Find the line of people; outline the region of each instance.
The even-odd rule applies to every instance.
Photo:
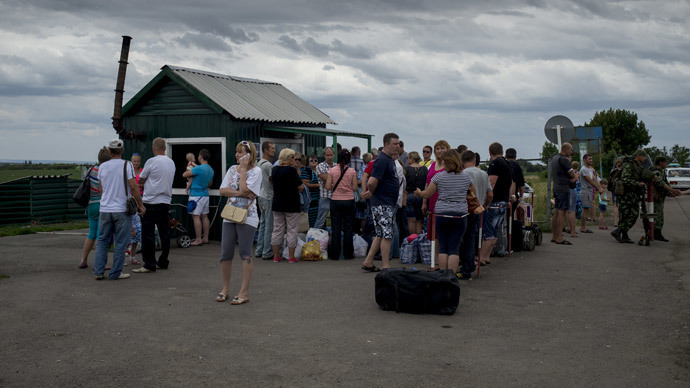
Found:
[[[236,164],[228,169],[220,186],[220,195],[228,198],[228,204],[248,210],[246,220],[241,223],[223,220],[220,257],[222,288],[215,299],[220,302],[230,299],[232,304],[243,304],[249,301],[249,285],[253,271],[253,257],[294,264],[300,219],[308,219],[309,227],[326,229],[329,213],[331,230],[328,257],[333,260],[354,258],[353,235],[354,231],[370,236],[370,247],[360,268],[368,272],[380,271],[373,262],[380,255],[383,268],[390,268],[390,257],[399,257],[400,242],[411,233],[419,234],[426,230],[429,237],[438,240],[439,268],[456,270],[461,279],[470,279],[477,265],[490,264],[490,256],[510,201],[516,201],[521,191],[514,182],[515,168],[503,155],[501,143],[492,143],[489,148],[490,161],[487,173],[479,168],[479,154],[462,147],[453,150],[444,139],[423,148],[422,157],[416,152],[405,153],[404,145],[395,133],[384,135],[383,146],[361,157],[359,148],[338,150],[338,163],[334,162],[335,150],[326,146],[321,163],[316,155],[302,155],[289,148],[283,149],[274,163],[275,144],[263,142],[261,159],[257,162],[257,153],[253,142],[241,141],[235,148]],[[168,268],[169,240],[168,215],[170,207],[175,164],[165,155],[165,141],[159,137],[152,142],[154,155],[137,174],[134,165],[122,161],[123,143],[117,139],[110,142],[107,153],[112,160],[99,159],[99,165],[95,167],[94,192],[101,195],[97,226],[99,230],[94,273],[97,279],[103,279],[110,236],[114,235],[115,250],[110,279],[123,279],[130,275],[122,273],[127,228],[132,226],[124,211],[129,195],[135,199],[142,222],[142,266],[131,272],[149,273]],[[190,156],[184,178],[190,179],[187,186],[196,233],[195,246],[208,242],[208,189],[213,178],[213,170],[208,166],[209,152],[203,149],[197,158],[198,166]],[[474,253],[480,215],[468,212],[468,194],[487,210],[483,214],[482,250]],[[242,286],[232,298],[229,288],[236,246],[242,263]],[[162,247],[160,258],[155,258],[154,226],[158,226]],[[281,249],[285,241],[289,257],[282,257]],[[128,183],[127,191],[120,187],[123,181]],[[258,234],[255,253],[252,246]],[[432,150],[437,160],[431,160]]]

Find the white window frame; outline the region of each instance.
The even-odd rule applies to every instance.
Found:
[[[210,144],[221,144],[221,152],[222,156],[221,160],[222,172],[227,171],[226,150],[226,137],[191,137],[189,138],[168,138],[164,139],[169,147],[166,147],[166,155],[171,158],[172,152],[170,145],[189,144],[197,144],[201,143]],[[172,188],[172,195],[187,195],[185,189]],[[220,196],[219,189],[209,189],[209,196]],[[221,182],[223,178],[221,175]]]

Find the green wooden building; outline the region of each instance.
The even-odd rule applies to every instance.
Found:
[[[275,143],[277,153],[282,149],[288,147],[302,153],[322,156],[328,137],[332,137],[333,145],[343,136],[367,139],[371,150],[371,134],[347,132],[326,128],[328,124],[337,125],[331,118],[278,83],[237,77],[167,65],[162,67],[161,71],[122,108],[122,122],[125,130],[145,133],[147,140],[125,139],[125,158],[129,159],[133,153],[139,153],[144,161],[153,156],[150,144],[155,137],[165,138],[168,144],[167,154],[176,163],[177,171],[173,187],[174,201],[180,219],[186,220],[183,205],[187,202],[184,190],[186,180],[181,177],[186,167],[185,155],[190,151],[196,155],[203,147],[211,152],[210,164],[214,169],[215,175],[211,190],[211,219],[215,218],[211,237],[219,237],[219,216],[215,213],[225,202],[219,198],[218,188],[227,169],[235,163],[235,146],[243,139],[254,143],[260,158],[261,142],[268,140]]]

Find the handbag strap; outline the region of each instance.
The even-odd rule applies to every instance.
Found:
[[[125,163],[123,165],[123,181],[125,193],[126,197],[129,197],[129,193],[127,189],[126,169],[126,167],[128,163],[126,160]]]
[[[342,170],[341,175],[336,183],[333,187],[331,191],[334,192],[339,184],[343,178],[345,174],[345,173],[348,169],[348,166],[344,166],[346,167]]]

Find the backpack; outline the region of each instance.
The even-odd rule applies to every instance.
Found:
[[[619,180],[622,169],[614,169],[611,173],[609,177],[609,181],[607,185],[607,190],[611,192],[615,192],[615,184],[617,180]]]

